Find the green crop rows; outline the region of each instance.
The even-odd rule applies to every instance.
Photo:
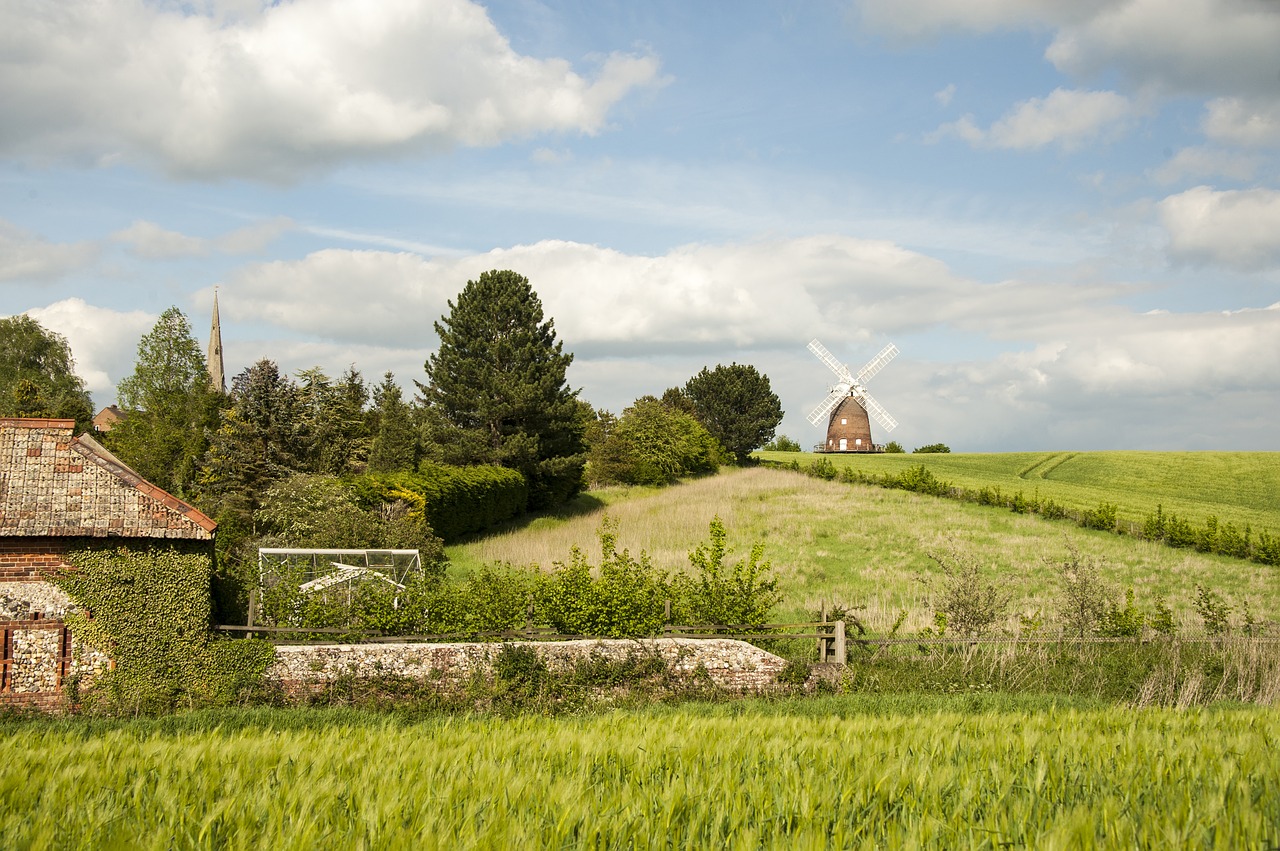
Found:
[[[259,712],[250,723],[235,723],[235,713],[206,715],[206,721],[9,723],[0,728],[0,846],[7,848],[294,848],[625,847],[647,848],[768,847],[1261,848],[1280,840],[1280,774],[1275,765],[1280,713],[1271,709],[1141,710],[1082,706],[963,711],[942,702],[886,712],[827,698],[798,703],[668,707],[581,717],[445,717],[408,722],[362,713]]]

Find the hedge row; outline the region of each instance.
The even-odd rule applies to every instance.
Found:
[[[457,467],[424,462],[416,472],[374,473],[359,477],[352,484],[357,501],[366,508],[399,499],[407,501],[424,514],[434,533],[447,542],[484,530],[524,513],[528,508],[529,489],[525,478],[517,471],[502,467],[485,465]]]

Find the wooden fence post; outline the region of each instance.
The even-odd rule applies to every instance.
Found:
[[[672,604],[670,599],[666,599],[664,607],[664,625],[670,625],[671,623]]]
[[[835,620],[835,634],[834,641],[835,661],[844,665],[847,661],[846,630],[844,619]]]
[[[826,662],[829,654],[830,647],[828,638],[824,636],[817,639],[817,647],[818,659],[820,663]],[[827,603],[824,599],[821,603],[820,609],[821,613],[821,621],[824,626],[827,622]],[[819,632],[824,633],[827,631],[823,628],[819,628]]]

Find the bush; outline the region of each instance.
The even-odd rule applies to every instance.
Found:
[[[1232,609],[1218,593],[1197,584],[1196,591],[1195,607],[1203,622],[1205,631],[1210,635],[1217,636],[1225,634],[1229,629],[1229,617]]]
[[[942,443],[936,443],[918,447],[912,451],[915,453],[926,454],[933,454],[950,453],[951,451],[947,445]]]
[[[680,596],[678,613],[687,624],[740,625],[759,625],[767,622],[770,612],[781,599],[777,578],[772,575],[770,562],[763,561],[764,544],[758,541],[752,548],[749,555],[728,567],[724,562],[729,552],[725,527],[717,515],[710,523],[708,542],[699,545],[688,555],[693,575],[677,577],[676,583]]]
[[[1118,506],[1107,502],[1101,502],[1096,509],[1083,511],[1080,522],[1081,527],[1103,531],[1115,531],[1118,513]]]
[[[683,477],[715,473],[723,459],[723,450],[709,431],[691,415],[671,407],[652,397],[643,397],[625,410],[607,437],[594,447],[590,456],[590,476],[594,482],[660,486],[672,484]]]
[[[779,435],[773,440],[766,444],[763,449],[767,451],[792,452],[798,452],[802,451],[801,445],[796,441],[785,435]]]
[[[967,637],[977,637],[987,632],[1004,617],[1012,595],[1002,590],[995,581],[985,579],[980,566],[971,556],[949,545],[945,550],[928,554],[944,574],[939,596],[935,604],[936,610],[944,616],[947,627]]]
[[[1068,558],[1053,565],[1062,585],[1062,596],[1059,601],[1058,610],[1067,631],[1079,637],[1083,637],[1094,632],[1105,617],[1111,590],[1101,577],[1098,563],[1082,555],[1072,542],[1067,541]]]
[[[904,447],[898,441],[891,441],[884,445],[884,452],[888,454],[900,454],[905,453]]]
[[[671,597],[671,583],[665,573],[654,567],[644,551],[637,560],[625,549],[619,552],[616,545],[616,525],[606,518],[597,534],[602,554],[597,576],[593,576],[593,568],[585,554],[577,547],[572,548],[569,562],[557,563],[553,574],[543,582],[538,594],[541,611],[552,627],[562,634],[619,637],[648,636],[658,634],[664,625],[666,603]]]
[[[413,515],[424,519],[434,532],[446,541],[454,541],[466,535],[485,530],[526,512],[529,499],[529,488],[522,474],[512,469],[487,465],[460,467],[424,462],[415,473],[402,472],[363,475],[352,483],[357,503],[367,509],[402,499],[410,504]]]

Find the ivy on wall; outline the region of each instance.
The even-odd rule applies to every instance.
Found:
[[[214,639],[210,634],[212,557],[210,546],[191,542],[106,547],[84,547],[70,551],[65,558],[70,567],[50,578],[78,604],[80,611],[67,614],[66,622],[78,639],[110,655],[115,667],[97,680],[83,696],[84,708],[103,712],[148,713],[202,705],[234,703],[249,699],[262,692],[265,671],[273,656],[273,648],[267,641]]]

